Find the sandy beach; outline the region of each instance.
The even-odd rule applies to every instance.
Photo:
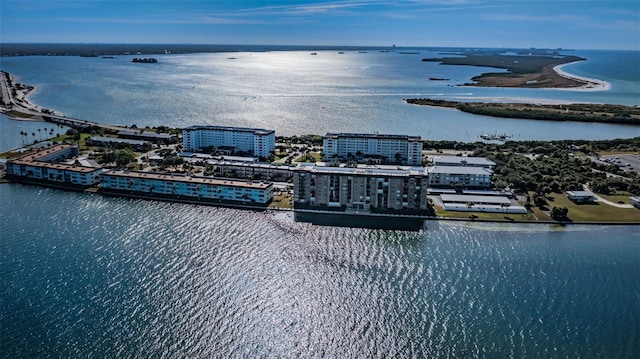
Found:
[[[605,81],[594,79],[582,77],[570,74],[562,70],[563,67],[573,63],[573,62],[555,66],[553,69],[557,74],[565,78],[578,81],[584,82],[586,84],[584,86],[576,88],[557,88],[561,90],[584,91],[605,91],[611,89],[611,84]]]
[[[0,84],[2,92],[3,101],[1,111],[16,120],[25,121],[43,121],[42,114],[48,114],[61,116],[60,114],[50,110],[42,108],[29,101],[29,96],[37,90],[37,86],[25,85],[18,83],[12,75],[3,71],[0,78]]]

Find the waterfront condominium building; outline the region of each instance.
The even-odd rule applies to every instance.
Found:
[[[271,130],[252,128],[231,127],[219,126],[191,126],[183,129],[183,150],[191,152],[213,146],[229,153],[237,153],[242,152],[261,157],[268,157],[275,148],[275,131]]]
[[[50,148],[44,149],[34,154],[29,154],[20,158],[7,161],[7,175],[14,180],[53,186],[71,186],[77,188],[84,188],[92,186],[98,182],[102,168],[85,166],[76,164],[60,163],[65,160],[78,156],[78,147],[75,145],[61,144]]]
[[[415,166],[422,166],[422,152],[423,144],[420,136],[416,136],[377,134],[341,133],[327,133],[323,140],[324,161],[341,160],[355,160],[359,162],[373,160],[377,163],[392,163]]]
[[[273,184],[269,182],[250,181],[231,179],[169,174],[165,173],[141,172],[122,170],[110,170],[101,174],[101,192],[146,197],[170,198],[176,200],[217,203],[223,202],[252,205],[267,205],[273,198]]]
[[[396,166],[382,166],[334,167],[306,164],[301,164],[294,169],[294,207],[305,209],[325,209],[330,207],[363,210],[367,211],[406,210],[428,210],[427,192],[428,184],[428,176],[424,167]]]

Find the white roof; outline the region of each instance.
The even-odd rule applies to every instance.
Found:
[[[441,194],[440,196],[443,202],[451,202],[464,203],[471,202],[476,203],[499,204],[503,203],[507,204],[511,204],[511,201],[507,197],[495,196],[481,196],[467,195],[445,194]]]
[[[492,174],[492,172],[483,167],[461,166],[433,166],[428,168],[429,174],[458,174],[481,175],[488,175]]]
[[[342,167],[320,166],[316,164],[304,164],[302,163],[294,169],[313,173],[340,174],[371,175],[388,176],[424,175],[426,174],[425,168],[417,166],[414,167],[410,166],[392,166],[370,165],[360,165],[356,167]]]
[[[587,191],[568,191],[566,192],[568,195],[581,197],[585,196],[588,197],[593,196],[595,195],[591,192]]]
[[[494,166],[496,165],[496,163],[486,158],[480,157],[453,156],[452,156],[437,156],[432,158],[433,164],[438,165],[444,163],[457,163],[461,165],[465,162],[469,165]]]

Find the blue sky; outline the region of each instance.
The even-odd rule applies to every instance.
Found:
[[[205,1],[129,0],[114,1],[86,0],[58,1],[0,0],[0,42],[124,43],[263,44],[302,45],[427,46],[575,48],[580,49],[640,49],[640,0],[514,0],[506,1],[484,0],[351,0],[323,1],[277,0],[272,1],[216,0]]]

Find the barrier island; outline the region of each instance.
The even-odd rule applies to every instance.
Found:
[[[407,103],[411,104],[440,107],[453,108],[468,113],[496,117],[557,121],[567,121],[590,122],[608,123],[634,125],[640,125],[640,106],[631,106],[608,104],[576,103],[570,104],[543,104],[521,103],[501,103],[467,102],[450,101],[435,99],[423,98],[421,99],[404,99]]]
[[[607,83],[601,81],[568,75],[560,70],[561,66],[573,62],[587,60],[583,57],[568,55],[560,55],[522,54],[512,55],[493,53],[469,53],[456,57],[430,58],[421,59],[424,62],[438,62],[445,65],[462,65],[497,68],[507,70],[507,72],[488,72],[472,78],[474,82],[462,84],[462,86],[497,87],[524,88],[559,88],[608,89]]]

